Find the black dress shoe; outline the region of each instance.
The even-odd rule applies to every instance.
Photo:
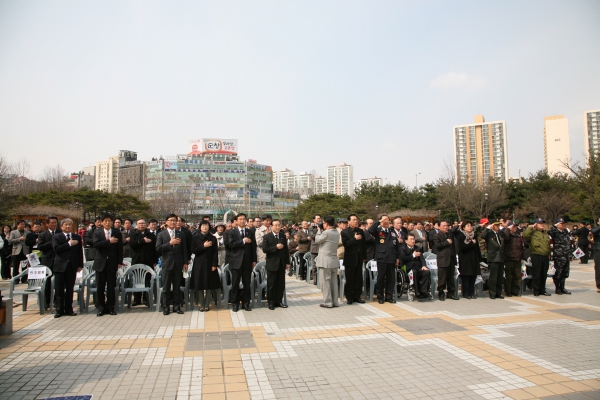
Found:
[[[499,299],[504,299],[504,296],[500,295],[496,295],[496,298]]]
[[[396,303],[396,300],[392,299],[390,300],[385,300],[385,302],[388,302],[393,304]]]
[[[244,310],[248,311],[252,311],[252,309],[250,305],[251,304],[247,304],[243,307],[244,309]]]
[[[561,288],[561,292],[562,294],[566,294],[570,295],[571,293],[571,292],[564,288]]]
[[[511,297],[514,295],[510,294],[506,294],[506,297]]]
[[[352,303],[352,300],[347,300],[347,304],[350,305],[352,305],[353,301]]]
[[[445,294],[444,292],[440,292],[438,295],[438,299],[441,301],[445,301]]]
[[[333,308],[333,306],[328,306],[324,304],[320,304],[320,307],[325,308]]]
[[[163,315],[168,315],[170,314],[170,310],[169,308],[165,308],[164,310],[163,308]]]
[[[59,318],[63,315],[58,313],[54,315],[54,318]]]
[[[491,294],[489,296],[490,299],[494,299],[497,297]]]
[[[542,293],[542,295],[547,296],[551,296],[551,294],[546,292],[544,293]]]
[[[459,300],[459,298],[453,294],[451,294],[447,296],[450,299],[455,300]]]
[[[133,307],[134,305],[134,307],[142,304],[138,301],[134,301],[132,304]]]
[[[355,300],[353,301],[361,304],[363,304],[366,302],[362,299],[357,299],[359,300]]]
[[[232,311],[234,312],[238,312],[239,310],[239,304],[233,304],[232,307]]]
[[[185,312],[180,309],[176,309],[178,310],[174,310],[174,312],[181,315],[181,314],[185,314],[183,313]]]
[[[69,313],[64,315],[71,316],[76,316],[78,315],[74,312]]]
[[[270,303],[268,305],[269,310],[274,310],[275,308],[274,304]]]
[[[384,300],[383,299],[379,299],[378,302],[380,304],[384,304]]]
[[[98,317],[101,317],[106,314],[105,313],[104,311],[98,311],[97,314]]]
[[[536,297],[537,297],[540,295],[537,293],[532,294]]]
[[[288,308],[288,305],[284,303],[278,303],[277,307],[284,308]]]
[[[109,315],[114,316],[115,316],[118,314],[113,310],[109,312]]]

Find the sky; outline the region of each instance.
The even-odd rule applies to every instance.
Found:
[[[125,150],[136,151],[140,160],[186,153],[189,140],[204,138],[238,139],[240,157],[272,166],[275,170],[312,171],[325,175],[327,167],[345,162],[354,166],[354,181],[376,175],[395,185],[399,180],[410,187],[419,184],[436,181],[446,162],[453,160],[453,126],[472,123],[475,115],[484,114],[486,121],[506,120],[510,176],[525,176],[544,167],[543,117],[562,113],[569,121],[571,159],[584,161],[583,111],[600,108],[600,1],[329,1],[36,1],[4,0],[0,2],[0,154],[12,161],[29,158],[34,176],[47,166],[62,165],[66,171],[78,171]]]

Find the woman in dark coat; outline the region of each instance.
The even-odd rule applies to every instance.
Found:
[[[463,298],[471,299],[475,299],[475,281],[477,276],[481,274],[480,268],[481,256],[480,248],[474,233],[473,224],[469,221],[462,222],[462,229],[456,232],[456,242],[459,249],[458,253],[460,278],[461,278],[462,294]]]
[[[214,235],[209,232],[210,226],[208,220],[203,220],[200,225],[200,231],[193,236],[192,245],[192,252],[195,256],[193,264],[190,287],[200,299],[200,311],[209,311],[209,306],[210,300],[208,295],[209,291],[215,299],[215,290],[220,288],[221,284],[217,268],[218,264],[218,242]]]
[[[10,280],[11,276],[10,258],[12,253],[12,244],[9,243],[8,240],[11,231],[11,227],[5,224],[2,229],[2,233],[0,234],[0,238],[3,242],[3,246],[0,250],[1,270],[1,276],[3,280]]]

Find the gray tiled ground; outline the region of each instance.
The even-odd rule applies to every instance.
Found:
[[[577,325],[565,324],[550,324],[502,328],[502,330],[515,336],[495,338],[497,341],[573,371],[578,371],[596,369],[600,367],[600,349],[597,345],[600,330],[594,329],[588,329]]]
[[[276,399],[301,398],[325,398],[329,399],[368,398],[377,393],[378,398],[401,399],[444,398],[480,399],[484,398],[467,389],[468,385],[484,383],[498,380],[494,376],[472,365],[433,345],[399,347],[385,337],[374,340],[361,340],[352,342],[313,344],[293,346],[299,357],[262,360]]]
[[[421,313],[427,313],[436,314],[445,312],[454,314],[461,317],[476,316],[483,316],[504,315],[508,313],[523,313],[523,307],[527,308],[531,308],[529,304],[520,301],[516,298],[502,300],[498,299],[493,300],[488,297],[482,297],[470,300],[461,298],[459,301],[451,300],[441,301],[437,300],[420,302],[415,301],[411,302],[404,300],[397,304],[401,307],[414,309]],[[524,312],[532,313],[533,310]]]
[[[548,310],[555,313],[572,317],[576,318],[580,320],[589,321],[600,321],[600,311],[591,310],[586,308],[564,308],[562,309]]]
[[[541,399],[548,400],[581,400],[600,399],[600,391],[590,391],[586,392],[576,393],[572,393],[561,395],[557,395],[545,397]]]
[[[554,302],[559,304],[578,303],[582,303],[590,305],[597,307],[600,307],[600,293],[597,293],[595,289],[591,288],[588,285],[588,288],[574,289],[576,288],[569,288],[573,295],[558,295],[554,294],[554,290],[550,291],[552,295],[548,297],[544,296],[537,297],[529,296],[528,297],[536,300],[543,301],[549,301]]]
[[[390,321],[402,328],[416,335],[427,334],[431,334],[443,332],[452,332],[466,330],[458,325],[451,323],[439,318],[419,318],[421,319],[401,320]]]
[[[250,331],[236,330],[238,331],[205,332],[192,332],[188,333],[188,339],[186,345],[186,350],[190,351],[207,350],[235,349],[242,348],[248,348],[255,347],[256,345]]]

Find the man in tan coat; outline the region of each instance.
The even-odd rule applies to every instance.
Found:
[[[323,302],[319,307],[328,308],[339,307],[338,296],[339,298],[338,280],[339,262],[337,254],[338,244],[340,240],[340,234],[335,228],[335,222],[333,217],[326,216],[323,221],[323,226],[324,230],[318,232],[315,238],[315,242],[319,244],[319,250],[318,257],[316,261],[319,272],[319,279],[323,295]]]

